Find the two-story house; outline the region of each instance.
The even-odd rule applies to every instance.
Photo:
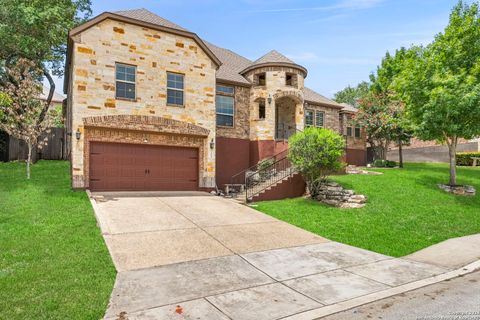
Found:
[[[287,148],[288,137],[306,126],[325,127],[346,134],[347,129],[341,122],[342,117],[351,111],[304,86],[307,70],[276,51],[272,51],[253,61],[203,40],[197,35],[144,9],[110,13],[106,12],[70,31],[69,38],[64,92],[68,94],[66,107],[67,129],[71,137],[68,147],[71,155],[72,187],[96,190],[209,190],[227,183],[233,175]]]

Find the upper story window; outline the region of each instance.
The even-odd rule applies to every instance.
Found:
[[[361,138],[361,128],[357,126],[356,128],[355,126],[355,138]]]
[[[167,72],[167,105],[184,106],[184,75],[182,74]]]
[[[311,126],[316,127],[324,127],[324,111],[312,110],[307,109],[306,111],[305,109],[305,126],[307,127]]]
[[[265,86],[266,84],[266,73],[257,73],[259,74],[255,74],[254,79],[254,84],[257,86]]]
[[[346,135],[349,137],[353,137],[353,131],[352,122],[352,118],[351,116],[347,116],[347,120],[346,124],[347,122],[346,132],[347,130]]]
[[[217,94],[216,95],[216,119],[217,126],[234,127],[234,88],[229,86],[217,85],[216,90]]]
[[[258,119],[260,120],[264,120],[266,117],[266,111],[265,100],[263,99],[258,101]]]
[[[293,73],[286,73],[285,78],[285,82],[286,86],[290,86],[297,87],[297,75]]]
[[[136,100],[136,66],[129,65],[118,63],[114,66],[116,67],[116,89],[115,94],[116,98],[125,99]]]

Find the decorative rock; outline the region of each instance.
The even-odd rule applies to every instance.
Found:
[[[447,192],[452,193],[456,195],[473,196],[477,195],[476,194],[476,190],[473,186],[465,185],[453,186],[441,184],[438,184],[438,187],[443,190]]]
[[[367,200],[367,197],[363,195],[356,195],[353,190],[345,189],[337,183],[333,182],[329,182],[324,184],[319,187],[319,193],[317,196],[317,200],[329,205],[334,206],[341,208],[360,208],[364,206]]]
[[[347,166],[346,171],[347,174],[356,174],[373,175],[379,175],[383,174],[382,172],[368,171],[357,167],[352,165],[348,165],[350,166]]]

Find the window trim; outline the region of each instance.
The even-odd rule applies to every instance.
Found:
[[[360,139],[362,138],[361,127],[359,126],[355,126],[354,129],[354,137]],[[359,134],[357,137],[357,129]]]
[[[325,111],[319,110],[315,110],[314,119],[314,123],[315,127],[320,128],[325,128]],[[322,114],[322,126],[318,126],[317,123],[317,114],[320,114],[318,113]]]
[[[304,126],[306,127],[325,128],[325,111],[316,109],[305,109],[304,112]],[[305,120],[306,118],[307,112],[312,112],[313,114],[312,121],[312,125],[307,125]],[[317,113],[321,113],[323,116],[323,125],[321,126],[317,126]]]
[[[136,84],[137,76],[137,66],[135,65],[116,61],[115,64],[115,99],[117,100],[132,101],[137,101],[137,88]],[[135,71],[135,80],[134,82],[125,80],[118,80],[117,77],[117,65],[121,65],[129,67],[133,67]],[[127,83],[129,84],[133,84],[134,86],[135,97],[134,98],[120,97],[117,96],[117,91],[118,93],[117,86],[117,82]]]
[[[349,124],[346,128],[346,136],[349,137],[354,137],[353,132],[353,127],[350,125]]]
[[[179,72],[167,71],[166,72],[166,104],[167,106],[178,107],[182,107],[184,108],[186,104],[185,87],[185,74]],[[181,75],[183,80],[183,89],[174,88],[170,88],[168,85],[168,74]],[[168,100],[168,90],[178,91],[182,92],[182,99],[183,103],[182,105],[178,104],[169,103]]]
[[[235,122],[236,118],[235,113],[236,115],[235,87],[233,86],[225,85],[221,84],[217,84],[216,87],[216,96],[222,96],[232,98],[233,102],[233,113],[229,114],[217,112],[217,107],[215,101],[216,114],[215,112],[216,115],[231,116],[232,118],[232,126],[220,125],[217,124],[217,118],[216,121],[216,126],[219,127],[224,128],[233,129],[237,126]],[[219,86],[228,87],[233,88],[233,93],[227,93],[220,91],[217,90],[218,85]]]
[[[315,110],[313,109],[305,109],[304,114],[304,126],[307,127],[315,127]],[[312,123],[311,125],[307,125],[306,121],[307,113],[308,112],[312,112],[313,117],[312,118]]]

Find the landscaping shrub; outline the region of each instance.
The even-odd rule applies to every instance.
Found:
[[[373,162],[373,166],[376,167],[384,168],[383,167],[393,168],[397,166],[397,163],[395,161],[385,160],[376,160]]]
[[[289,149],[288,158],[304,177],[306,181],[308,189],[312,198],[316,198],[318,194],[321,183],[325,181],[328,175],[342,168],[341,158],[344,153],[344,138],[332,130],[320,128],[308,127],[302,132],[297,133],[289,138]]]
[[[459,166],[472,166],[473,164],[473,159],[472,161],[471,157],[480,157],[480,152],[462,152],[456,154],[456,164]]]

